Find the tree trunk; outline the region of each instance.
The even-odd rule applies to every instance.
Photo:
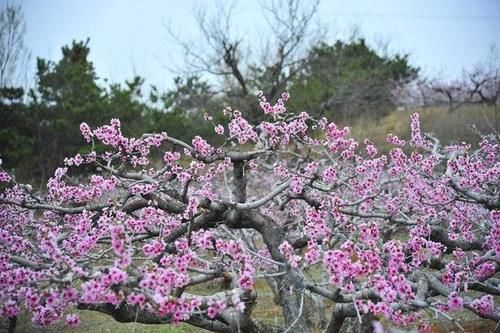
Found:
[[[328,333],[348,332],[351,333],[366,333],[373,331],[372,321],[376,318],[370,314],[362,316],[361,324],[358,318],[358,314],[355,308],[353,303],[336,303],[336,304],[332,313],[331,318],[326,331]]]
[[[333,315],[331,319],[326,330],[326,333],[339,333],[341,329],[346,318],[343,316],[337,316]]]
[[[15,317],[9,317],[9,324],[8,333],[14,333],[16,328],[17,322],[17,316],[13,316]]]
[[[305,296],[302,291],[296,290],[297,289],[290,291],[290,285],[286,276],[279,281],[279,295],[282,302],[282,309],[285,321],[284,329],[290,332],[310,332],[311,328],[309,320],[308,311],[306,311],[305,300]]]
[[[372,321],[378,320],[370,312],[370,314],[366,314],[361,317],[362,321],[360,324],[358,317],[345,318],[347,319],[344,322],[344,326],[342,331],[346,333],[372,333],[374,330]]]

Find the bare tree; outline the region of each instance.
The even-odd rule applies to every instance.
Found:
[[[467,94],[467,89],[463,80],[444,81],[442,80],[435,80],[430,83],[432,91],[436,93],[434,98],[436,104],[440,104],[447,103],[450,112],[454,111],[464,104],[470,103],[472,96],[469,94]]]
[[[500,58],[497,52],[496,46],[492,45],[487,61],[476,64],[471,69],[463,70],[460,78],[448,81],[442,80],[434,80],[427,83],[427,91],[431,91],[435,93],[432,99],[435,104],[439,104],[444,103],[448,104],[450,111],[454,111],[463,105],[468,104],[499,105],[500,99]]]
[[[305,59],[309,44],[308,42],[317,42],[321,34],[321,30],[313,27],[314,20],[319,4],[319,0],[315,0],[312,4],[307,4],[303,1],[291,0],[270,1],[267,7],[263,1],[263,8],[265,11],[268,24],[274,34],[275,42],[274,41],[275,49],[270,52],[263,53],[265,66],[264,73],[264,81],[273,83],[267,92],[270,97],[274,98],[292,77],[296,75],[300,69]]]
[[[17,84],[21,74],[20,67],[26,64],[30,56],[29,52],[24,43],[24,38],[26,31],[26,22],[20,5],[15,5],[7,2],[0,12],[0,87],[13,86]]]
[[[287,83],[297,74],[304,62],[310,42],[317,40],[322,30],[314,26],[319,0],[306,3],[296,0],[274,0],[269,2],[262,2],[261,6],[265,20],[270,31],[269,38],[263,38],[264,46],[261,51],[256,57],[257,61],[252,61],[250,56],[249,45],[245,43],[244,38],[237,34],[231,20],[235,8],[234,4],[229,6],[217,3],[214,13],[209,13],[205,7],[199,6],[195,11],[195,18],[199,28],[201,40],[195,42],[184,40],[177,35],[170,26],[166,27],[169,33],[177,42],[184,52],[185,63],[181,73],[186,74],[206,74],[217,79],[221,84],[221,91],[233,99],[239,99],[236,104],[242,105],[241,100],[253,95],[256,89],[261,89],[268,98],[273,99],[286,88]]]
[[[468,78],[470,82],[470,89],[471,93],[475,98],[477,102],[488,105],[497,105],[500,101],[500,68],[490,68],[490,69],[483,67],[477,66],[474,71],[468,74]]]

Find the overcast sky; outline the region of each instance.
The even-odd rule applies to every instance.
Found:
[[[193,16],[193,7],[201,1],[191,0],[45,0],[23,0],[22,3],[27,23],[26,43],[33,55],[55,60],[60,59],[60,48],[74,39],[81,40],[90,37],[91,59],[95,66],[99,77],[108,79],[113,82],[122,82],[136,74],[146,77],[146,84],[154,84],[161,88],[171,87],[173,75],[168,69],[182,63],[182,54],[166,31],[164,24],[168,23],[184,38],[197,39],[197,30]],[[372,44],[379,40],[389,41],[390,51],[410,53],[412,63],[422,68],[425,74],[454,76],[463,68],[486,59],[490,45],[496,43],[500,48],[500,0],[416,0],[412,1],[396,0],[323,0],[319,9],[319,19],[329,28],[331,40],[345,35],[356,25]],[[257,0],[237,0],[233,18],[239,33],[257,45],[264,31],[265,23]],[[206,0],[203,4],[212,8],[216,1]]]

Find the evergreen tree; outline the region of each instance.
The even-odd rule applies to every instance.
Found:
[[[333,45],[322,43],[312,48],[307,59],[305,68],[294,80],[291,86],[291,93],[294,97],[291,102],[295,108],[307,110],[318,116],[327,116],[333,119],[352,122],[352,120],[361,115],[368,115],[378,118],[395,108],[391,95],[397,85],[406,84],[417,76],[419,70],[409,64],[408,55],[383,56],[367,45],[363,38],[349,42],[338,41]]]

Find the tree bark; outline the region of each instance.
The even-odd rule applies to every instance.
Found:
[[[287,274],[277,278],[279,297],[283,304],[281,304],[285,321],[285,326],[288,332],[310,332],[311,328],[308,312],[304,304],[305,295],[303,295],[304,288],[303,277],[294,269],[289,267]],[[270,218],[255,212],[249,212],[243,217],[249,219],[254,228],[260,232],[272,258],[277,261],[285,262],[280,253],[279,247],[286,239],[284,230]]]
[[[351,317],[356,317],[357,313],[353,303],[337,303],[334,308],[332,312],[331,318],[326,330],[326,333],[339,333],[344,324],[346,318]]]
[[[327,327],[326,332],[327,333],[338,333],[342,327],[346,317],[342,316],[332,315],[332,317]]]
[[[17,316],[13,316],[15,317],[9,317],[9,322],[8,333],[14,333],[16,328],[17,322]]]

